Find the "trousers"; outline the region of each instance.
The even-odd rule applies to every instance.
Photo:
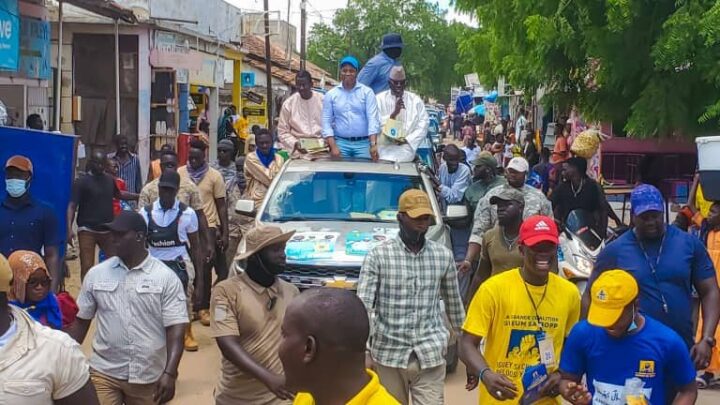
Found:
[[[446,373],[446,368],[445,364],[425,370],[421,369],[419,361],[413,352],[407,367],[403,369],[399,368],[388,367],[376,364],[376,369],[380,382],[387,390],[392,395],[403,405],[408,405],[412,397],[412,405],[436,405],[444,403],[444,385]]]
[[[349,158],[363,158],[370,159],[370,144],[369,137],[367,140],[353,141],[338,137],[335,137],[335,141],[337,146],[341,153],[342,157]]]

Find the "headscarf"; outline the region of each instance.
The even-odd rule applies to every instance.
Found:
[[[209,166],[207,162],[204,162],[200,168],[196,169],[192,167],[189,163],[186,168],[189,175],[191,179],[196,185],[200,183],[209,170]]]
[[[14,252],[9,256],[8,260],[13,273],[13,282],[10,300],[11,303],[23,309],[32,317],[39,322],[47,325],[54,329],[62,329],[62,317],[58,302],[54,293],[49,292],[45,298],[38,302],[31,302],[26,299],[26,291],[27,283],[30,277],[36,270],[41,269],[50,279],[51,276],[43,260],[36,252],[20,250]]]
[[[274,147],[271,147],[271,148],[268,154],[266,155],[261,152],[260,149],[256,149],[256,153],[261,163],[267,168],[269,168],[272,163],[275,159],[275,154],[276,152]]]

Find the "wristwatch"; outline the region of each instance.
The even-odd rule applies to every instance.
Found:
[[[716,339],[713,337],[708,336],[704,337],[702,341],[708,343],[711,348],[716,346]]]

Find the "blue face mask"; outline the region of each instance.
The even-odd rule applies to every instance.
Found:
[[[16,198],[22,196],[26,191],[27,180],[17,179],[6,179],[6,190],[10,196]]]

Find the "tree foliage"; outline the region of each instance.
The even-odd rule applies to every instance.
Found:
[[[459,48],[462,62],[457,68],[477,71],[484,83],[493,83],[502,75],[513,85],[531,91],[543,87],[548,92],[542,102],[565,109],[575,105],[590,119],[619,123],[632,136],[643,137],[692,136],[717,130],[720,111],[720,0],[455,0],[459,9],[472,12],[478,18],[480,29],[461,41]]]
[[[408,85],[421,96],[432,97],[445,103],[449,98],[450,88],[463,82],[462,76],[455,72],[454,67],[458,60],[457,38],[470,34],[469,28],[459,23],[448,23],[445,19],[445,12],[436,5],[420,0],[356,0],[349,3],[347,7],[336,12],[331,24],[316,24],[311,30],[308,46],[308,59],[329,72],[337,75],[337,63],[344,55],[351,54],[355,56],[363,63],[379,52],[379,46],[383,35],[390,32],[400,33],[406,46],[401,59],[408,76]]]

